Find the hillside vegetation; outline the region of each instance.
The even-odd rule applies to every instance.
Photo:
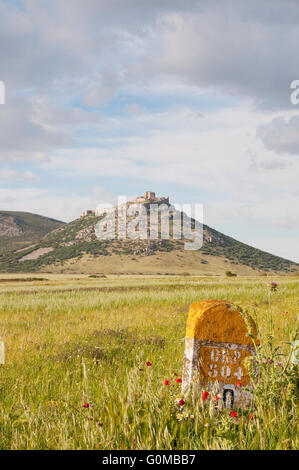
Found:
[[[165,240],[118,239],[99,240],[95,233],[95,226],[101,218],[92,215],[78,219],[68,224],[60,226],[37,242],[21,251],[17,250],[7,252],[0,257],[0,272],[32,272],[36,271],[59,272],[82,272],[154,274],[175,274],[179,273],[194,274],[220,274],[229,271],[239,274],[253,274],[257,272],[292,272],[298,270],[299,265],[279,257],[249,246],[223,234],[205,225],[203,227],[203,245],[201,249],[196,251],[184,251],[184,240],[177,240],[172,238]]]
[[[50,218],[38,215],[24,212],[4,211],[0,211],[0,255],[9,251],[22,249],[26,245],[34,243],[38,241],[48,233],[62,226],[65,223]]]

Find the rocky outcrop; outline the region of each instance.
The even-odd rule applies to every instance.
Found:
[[[23,232],[22,229],[17,223],[14,217],[8,217],[1,221],[0,224],[0,237],[8,238],[22,235]]]
[[[95,230],[95,229],[94,225],[93,225],[82,229],[83,230],[78,231],[75,238],[78,240],[91,241],[94,236]]]

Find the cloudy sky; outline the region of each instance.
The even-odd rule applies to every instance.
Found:
[[[203,203],[205,208],[205,223],[244,242],[299,262],[299,184],[299,106],[291,103],[291,82],[299,78],[298,50],[299,38],[299,1],[295,0],[43,0],[0,0],[0,78],[6,85],[6,103],[0,106],[0,209],[29,211],[68,221],[77,217],[83,209],[96,207],[100,203],[114,203],[118,195],[140,195],[146,190],[169,196],[174,203]]]

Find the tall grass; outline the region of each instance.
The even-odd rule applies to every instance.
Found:
[[[3,449],[298,449],[297,416],[298,369],[289,362],[290,341],[294,340],[298,307],[299,280],[283,278],[278,280],[278,290],[272,293],[269,305],[269,281],[261,278],[223,279],[131,277],[125,278],[90,279],[86,277],[52,276],[49,281],[30,283],[29,287],[20,283],[7,283],[0,289],[0,337],[6,344],[6,364],[0,367],[0,444]],[[217,403],[210,397],[205,401],[190,396],[182,408],[176,401],[180,396],[180,385],[175,380],[181,375],[186,319],[190,302],[213,298],[226,299],[240,305],[256,317],[261,343],[257,358],[260,379],[255,385],[254,409],[244,411],[236,410],[238,416],[232,417],[229,411],[217,409]],[[167,378],[171,385],[163,384]]]

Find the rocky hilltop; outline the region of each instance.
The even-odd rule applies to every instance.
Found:
[[[68,224],[63,224],[57,221],[48,221],[47,230],[52,226],[54,230],[42,236],[38,241],[31,239],[29,245],[3,252],[0,258],[0,270],[8,272],[32,272],[36,271],[57,272],[152,274],[183,274],[221,274],[228,272],[239,274],[253,274],[269,272],[291,272],[299,270],[299,265],[293,262],[249,246],[221,233],[206,225],[202,225],[167,204],[163,211],[156,227],[157,239],[152,239],[148,236],[143,239],[138,238],[141,222],[135,223],[138,215],[138,205],[135,213],[134,201],[126,204],[125,210],[130,214],[126,220],[127,233],[135,228],[135,236],[111,238],[110,230],[118,232],[120,220],[118,216],[119,208],[110,209],[108,214],[97,215],[93,213],[81,217]],[[173,237],[174,226],[183,218],[189,221],[191,228],[200,227],[203,237],[203,247],[194,251],[185,250],[185,238],[178,239]],[[161,225],[163,217],[169,217],[170,233],[169,239],[161,239]],[[98,223],[106,232],[107,238],[98,239],[97,232]],[[146,211],[146,224],[149,216],[147,202],[139,202],[139,207]],[[24,229],[17,219],[11,227]],[[12,236],[14,240],[22,236],[23,232]],[[114,209],[116,216],[113,229]],[[6,230],[3,222],[2,231]],[[171,209],[169,214],[166,208]]]

